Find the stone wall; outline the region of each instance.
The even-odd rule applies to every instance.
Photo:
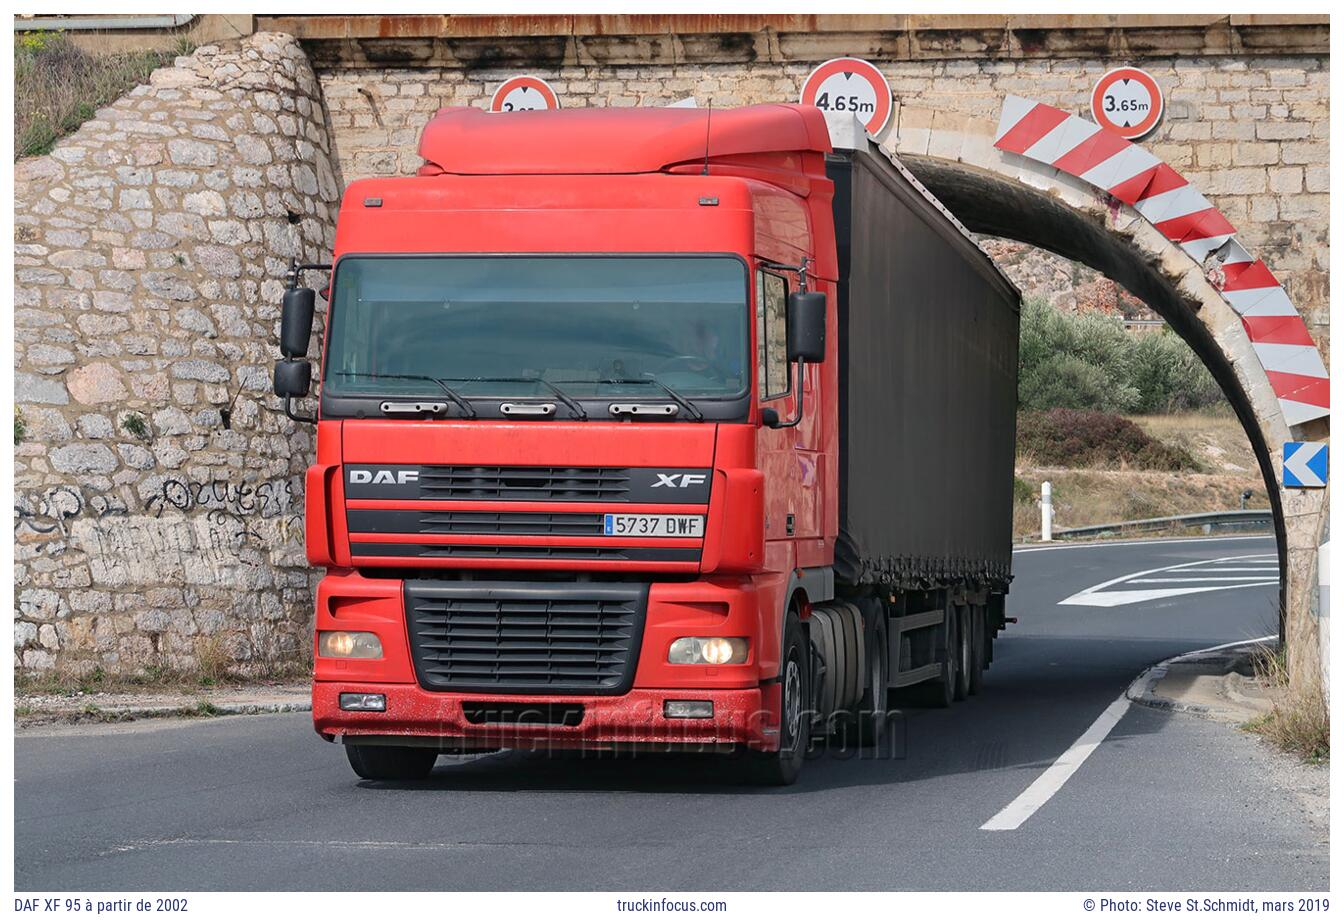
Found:
[[[979,242],[999,266],[1026,296],[1044,299],[1057,309],[1069,313],[1101,313],[1129,320],[1161,322],[1157,313],[1132,295],[1119,284],[1085,265],[1026,244],[995,237],[977,236]]]
[[[1156,131],[1141,142],[1201,189],[1238,227],[1245,242],[1282,279],[1322,347],[1328,339],[1328,58],[1322,54],[1262,55],[1251,53],[1132,60],[1152,73],[1166,90],[1166,114]],[[701,105],[730,106],[769,101],[796,101],[804,79],[817,62],[836,53],[865,54],[861,35],[847,51],[828,44],[810,56],[803,47],[791,47],[789,61],[769,62],[493,67],[489,68],[378,66],[367,59],[319,66],[340,165],[347,180],[373,175],[408,174],[420,165],[415,146],[421,126],[440,106],[487,105],[495,87],[508,76],[527,71],[548,79],[565,107],[661,105],[693,96]],[[886,74],[898,103],[995,119],[1004,96],[1011,92],[1085,115],[1092,86],[1105,70],[1130,60],[1074,57],[1049,60],[961,56],[956,50],[925,60],[885,60],[879,55],[867,54]],[[1025,274],[1049,272],[1039,265]]]
[[[302,473],[312,454],[313,430],[287,420],[270,388],[284,271],[291,257],[317,262],[329,258],[340,189],[317,83],[301,48],[288,36],[261,33],[231,48],[204,46],[103,110],[45,156],[16,164],[15,652],[18,664],[32,669],[126,672],[152,666],[191,670],[202,659],[256,671],[309,656],[312,579],[302,552]]]

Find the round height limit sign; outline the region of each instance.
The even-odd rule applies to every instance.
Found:
[[[811,105],[828,112],[850,113],[862,123],[869,134],[876,135],[885,127],[892,113],[892,94],[887,80],[875,66],[864,60],[852,58],[841,58],[828,61],[816,68],[805,81],[800,98],[802,104]]]
[[[1094,87],[1091,102],[1093,120],[1102,127],[1127,139],[1134,140],[1147,134],[1155,127],[1161,116],[1163,108],[1163,95],[1157,81],[1145,71],[1129,66],[1108,71]]]
[[[511,77],[500,85],[493,96],[489,110],[496,113],[556,109],[560,108],[558,98],[550,86],[541,78],[529,75]]]

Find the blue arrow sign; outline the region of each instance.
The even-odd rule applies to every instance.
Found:
[[[1321,442],[1285,442],[1283,450],[1283,486],[1289,488],[1317,488],[1324,487],[1328,478],[1328,444]]]

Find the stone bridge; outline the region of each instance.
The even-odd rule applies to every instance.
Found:
[[[231,657],[260,661],[304,649],[309,610],[294,485],[311,443],[306,432],[294,437],[265,386],[281,262],[293,254],[314,260],[329,249],[338,188],[357,177],[414,172],[419,128],[442,105],[484,105],[503,78],[526,71],[546,78],[565,106],[663,105],[690,97],[715,107],[797,99],[803,79],[821,60],[850,55],[873,60],[893,86],[894,115],[882,138],[971,228],[1087,264],[1159,312],[1209,364],[1246,427],[1278,514],[1287,630],[1297,665],[1316,654],[1315,548],[1324,525],[1325,492],[1279,491],[1280,442],[1329,437],[1326,419],[1290,430],[1236,315],[1196,264],[1134,213],[1067,174],[993,148],[994,130],[1005,97],[1016,94],[1080,114],[1103,71],[1128,62],[1152,72],[1167,92],[1167,114],[1143,145],[1188,178],[1238,227],[1238,238],[1279,277],[1323,351],[1328,340],[1328,19],[1322,16],[379,16],[228,17],[229,30],[258,33],[230,45],[207,45],[106,110],[46,157],[20,162],[16,209],[18,408],[29,435],[16,449],[16,653],[23,666],[124,669],[162,660],[184,667],[221,640]]]

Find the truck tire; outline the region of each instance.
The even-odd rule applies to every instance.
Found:
[[[409,747],[345,744],[345,749],[348,760],[354,772],[364,779],[386,781],[414,781],[426,779],[433,768],[438,757],[438,750],[427,747]]]
[[[954,687],[954,701],[965,701],[970,693],[970,672],[974,669],[973,642],[971,635],[971,608],[967,605],[956,605],[957,641],[954,650],[957,666]]]
[[[918,704],[933,708],[949,708],[954,701],[957,682],[958,648],[958,618],[956,608],[948,598],[944,605],[944,621],[938,631],[934,646],[935,655],[940,659],[943,667],[939,677],[914,686],[911,695]]]
[[[744,762],[746,778],[756,785],[787,786],[796,781],[803,765],[810,737],[810,714],[807,709],[811,691],[808,654],[797,612],[791,609],[785,626],[779,678],[781,696],[780,749],[772,752],[747,750]]]
[[[968,688],[971,695],[978,694],[983,687],[984,681],[984,672],[988,665],[987,656],[988,637],[986,608],[980,604],[969,608],[970,612],[972,646],[970,658],[971,662],[971,669],[968,676]]]
[[[863,678],[860,643],[862,626],[857,609],[845,603],[838,608],[836,617],[844,651],[843,656],[842,679],[837,681],[838,693],[836,704],[837,710],[849,710],[858,699]]]
[[[856,709],[859,743],[866,748],[878,747],[885,736],[889,722],[887,682],[889,671],[886,610],[876,598],[869,598],[860,606],[864,616],[864,644],[867,660],[864,672],[863,692]]]
[[[835,710],[837,695],[835,682],[840,676],[836,646],[834,620],[829,609],[823,606],[818,606],[813,608],[809,623],[811,636],[824,670],[820,673],[811,675],[815,685],[815,696],[818,713],[824,724]]]

